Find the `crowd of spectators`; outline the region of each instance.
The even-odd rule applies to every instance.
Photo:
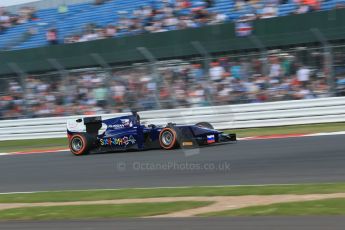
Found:
[[[0,7],[0,34],[6,31],[7,29],[16,25],[23,24],[31,20],[33,20],[37,19],[35,15],[36,11],[34,7],[24,7],[20,8],[18,12],[16,14],[14,13],[7,12],[5,8],[4,7]]]
[[[169,66],[161,64],[156,74],[152,74],[146,65],[107,72],[98,69],[84,70],[82,72],[72,73],[66,79],[56,75],[46,76],[32,76],[27,79],[25,90],[22,86],[20,81],[10,78],[6,80],[2,80],[1,85],[6,86],[0,95],[0,119],[4,119],[24,117],[36,117],[59,116],[82,114],[96,114],[122,112],[130,111],[134,109],[139,111],[157,109],[196,107],[211,105],[222,105],[244,103],[257,103],[274,101],[307,99],[325,97],[330,96],[330,87],[327,83],[328,75],[327,68],[323,68],[324,62],[322,55],[315,56],[312,63],[305,65],[295,56],[287,54],[281,55],[272,54],[267,60],[263,60],[256,56],[240,58],[221,57],[212,61],[206,69],[203,62],[181,61]],[[338,83],[345,86],[345,78],[339,77]]]
[[[246,0],[235,0],[235,11],[239,12],[243,11],[246,13],[241,16],[251,17],[252,20],[259,19],[263,19],[277,17],[279,14],[279,7],[284,4],[292,2],[288,0],[271,0],[267,1],[253,0],[250,1]],[[295,9],[292,12],[292,14],[302,14],[310,12],[317,11],[321,9],[321,4],[325,0],[294,0],[292,1],[295,5]],[[343,5],[340,1],[336,6],[336,8],[340,8]]]
[[[240,13],[241,15],[236,20],[248,21],[277,17],[279,14],[279,8],[282,4],[291,3],[287,0],[235,0],[234,8],[226,14],[209,11],[208,8],[214,6],[215,0],[200,0],[197,5],[188,0],[156,0],[150,5],[140,7],[132,12],[121,11],[116,13],[120,16],[118,21],[105,27],[101,27],[94,24],[90,24],[86,25],[82,33],[79,32],[64,38],[64,43],[73,43],[115,37],[125,35],[134,35],[144,33],[151,33],[200,27],[206,25],[211,25],[225,22],[232,19],[228,16],[232,13]],[[320,10],[321,4],[324,0],[293,0],[295,7],[293,14],[301,14],[310,12]],[[344,2],[340,3],[335,6],[339,8],[344,7]],[[95,1],[95,4],[102,4],[105,0]],[[161,1],[163,5],[154,4]]]
[[[119,18],[116,24],[110,24],[104,28],[93,24],[86,25],[82,34],[75,34],[65,38],[64,42],[67,43],[81,42],[118,36],[123,35],[134,35],[144,33],[148,33],[163,32],[173,30],[179,30],[189,28],[193,28],[221,23],[227,21],[227,15],[220,13],[209,12],[207,8],[212,6],[213,1],[201,1],[198,5],[193,7],[192,3],[187,0],[175,0],[177,1],[162,0],[162,5],[150,4],[152,5],[142,6],[131,12],[124,11],[118,12]]]
[[[291,3],[291,1],[287,0],[234,0],[234,7],[226,13],[214,12],[208,8],[215,6],[215,0],[201,0],[196,3],[189,0],[155,0],[146,6],[139,7],[135,10],[130,12],[124,11],[112,12],[117,15],[118,20],[106,26],[100,26],[92,23],[85,25],[85,27],[65,37],[63,41],[59,41],[58,29],[50,27],[46,33],[46,39],[49,44],[70,43],[81,42],[127,35],[134,35],[144,33],[152,33],[200,27],[206,25],[218,24],[233,19],[230,15],[238,13],[241,15],[235,19],[242,21],[249,21],[268,18],[277,17],[279,13],[279,8],[282,4]],[[9,13],[2,7],[0,10],[0,34],[10,27],[28,22],[28,21],[37,19],[35,15],[36,10],[32,7],[22,7],[17,14]],[[292,13],[299,14],[320,10],[321,4],[324,0],[292,0],[295,4],[295,9]],[[64,14],[68,12],[68,6],[64,4],[58,8],[58,14]],[[95,0],[94,5],[101,5],[111,0]],[[336,6],[338,8],[344,7],[344,1],[340,1]],[[62,18],[68,20],[68,18]]]

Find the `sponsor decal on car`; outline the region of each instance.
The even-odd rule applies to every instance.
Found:
[[[125,125],[121,124],[115,124],[111,125],[108,125],[108,128],[113,129],[120,129],[125,128]]]
[[[131,135],[132,136],[125,136],[121,138],[106,138],[100,139],[100,142],[101,146],[126,146],[130,144],[134,144],[136,143],[136,139]]]
[[[85,132],[86,130],[86,125],[85,127],[84,123],[77,122],[76,120],[70,120],[68,121],[67,122],[67,130],[71,132]]]
[[[189,141],[190,142],[186,141],[188,142],[183,142],[182,145],[185,146],[193,146],[193,142]]]
[[[122,124],[126,127],[132,127],[133,125],[133,123],[129,120],[131,119],[121,119]]]
[[[215,135],[207,135],[207,142],[208,144],[215,143]]]
[[[131,119],[120,119],[120,122],[122,123],[116,124],[112,124],[108,125],[108,128],[113,129],[120,129],[133,127],[133,123],[129,120]]]

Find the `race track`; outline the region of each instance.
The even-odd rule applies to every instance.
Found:
[[[137,187],[187,186],[194,185],[273,184],[327,182],[345,182],[345,134],[336,136],[325,136],[281,139],[240,141],[236,144],[232,144],[209,147],[191,151],[178,150],[168,151],[156,150],[141,152],[118,153],[91,155],[80,157],[76,157],[66,152],[24,155],[0,156],[0,192],[15,192],[78,189],[91,189]]]
[[[74,230],[106,230],[110,229],[123,230],[137,230],[139,225],[141,230],[159,230],[163,229],[168,230],[184,229],[195,230],[218,230],[222,229],[241,230],[294,230],[298,229],[309,230],[326,230],[324,229],[340,230],[344,229],[345,220],[342,216],[334,217],[329,216],[327,217],[241,217],[219,218],[180,218],[166,219],[162,218],[126,219],[104,220],[68,221],[51,221],[35,222],[37,221],[0,222],[0,226],[4,229],[19,230],[44,230],[48,229],[53,230],[69,229]]]

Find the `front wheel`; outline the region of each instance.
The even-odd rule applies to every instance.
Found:
[[[214,128],[210,123],[206,122],[200,122],[196,124],[196,126],[209,129],[214,129]]]
[[[163,149],[169,150],[175,148],[177,145],[177,134],[175,130],[171,128],[164,128],[160,133],[159,137],[159,141],[160,145]]]

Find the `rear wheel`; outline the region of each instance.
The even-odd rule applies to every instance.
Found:
[[[88,137],[88,135],[81,133],[77,134],[74,134],[71,138],[69,142],[70,151],[75,155],[77,156],[84,155],[88,154],[90,149],[92,145],[92,141],[90,137]]]
[[[159,138],[160,146],[164,149],[169,150],[175,148],[177,145],[177,134],[175,130],[171,128],[164,128],[160,133]]]
[[[210,129],[214,129],[214,128],[210,123],[206,122],[200,122],[195,125],[197,126]]]

